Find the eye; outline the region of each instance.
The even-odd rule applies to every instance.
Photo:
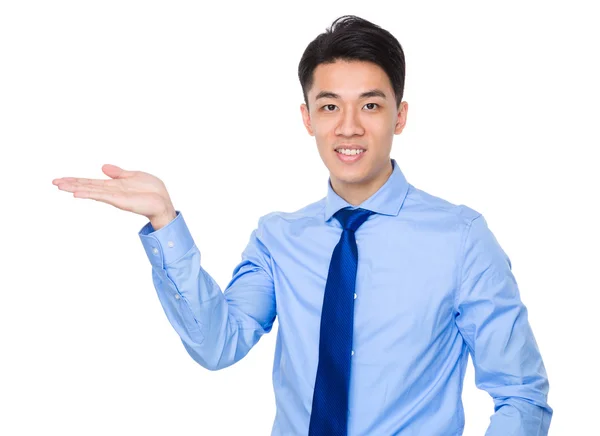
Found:
[[[326,108],[334,107],[335,109],[336,105],[330,104],[328,104],[322,107],[322,108],[326,110],[324,111],[327,112],[332,112],[333,110],[334,109],[330,110],[325,109]]]
[[[376,103],[368,103],[364,105],[366,106],[373,105],[378,107],[380,106]]]

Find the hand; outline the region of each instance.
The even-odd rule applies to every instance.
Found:
[[[140,171],[128,171],[114,165],[107,164],[102,166],[102,171],[111,178],[103,180],[68,177],[59,178],[52,181],[60,190],[72,192],[74,198],[87,198],[107,203],[120,209],[145,216],[150,220],[168,221],[176,216],[176,213],[164,183],[158,178],[148,173]]]

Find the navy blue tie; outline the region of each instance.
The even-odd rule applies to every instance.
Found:
[[[310,419],[309,436],[347,436],[348,405],[354,314],[354,299],[358,254],[355,236],[355,232],[374,212],[360,208],[355,209],[345,208],[338,211],[334,216],[340,223],[343,229],[341,237],[332,254],[324,295],[320,328],[319,358]]]

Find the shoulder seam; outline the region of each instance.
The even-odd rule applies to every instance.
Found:
[[[458,273],[456,274],[457,280],[455,286],[454,299],[454,303],[455,311],[458,307],[458,296],[460,292],[462,285],[463,272],[464,258],[464,252],[466,241],[472,227],[473,222],[477,219],[483,216],[481,213],[479,213],[468,222],[463,230],[463,232],[459,248],[459,256],[457,264]]]

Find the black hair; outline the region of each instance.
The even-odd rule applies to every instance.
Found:
[[[391,33],[377,25],[354,15],[345,15],[336,19],[326,31],[315,38],[306,48],[299,63],[298,74],[305,102],[308,106],[307,94],[314,82],[314,71],[319,64],[330,64],[338,60],[351,61],[368,61],[376,64],[384,70],[390,80],[398,108],[402,100],[405,78],[405,61],[403,49],[398,41]]]

